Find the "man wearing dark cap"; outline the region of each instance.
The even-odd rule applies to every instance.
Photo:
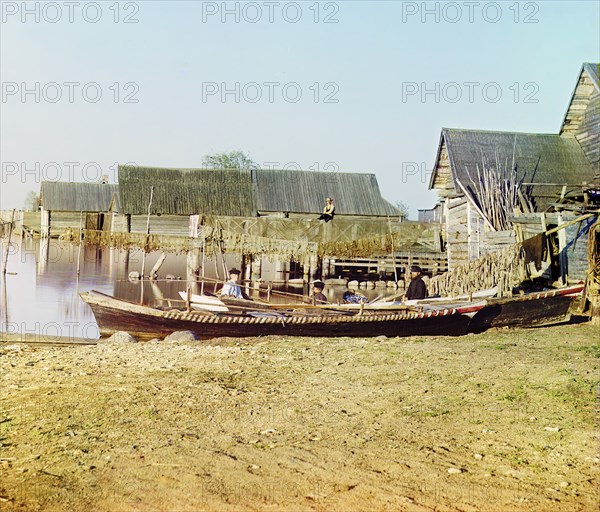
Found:
[[[312,298],[316,304],[323,304],[327,303],[327,297],[322,293],[325,285],[323,281],[319,280],[315,280],[313,283],[313,291]]]
[[[238,283],[239,277],[241,273],[239,269],[233,268],[229,272],[230,279],[223,286],[220,292],[221,296],[227,296],[239,299],[245,298],[240,286]]]
[[[405,296],[406,300],[418,300],[425,299],[427,295],[427,291],[426,286],[424,282],[421,277],[422,269],[417,266],[411,266],[410,270],[411,272],[411,281],[408,288]]]

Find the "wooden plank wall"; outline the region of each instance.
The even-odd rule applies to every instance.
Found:
[[[512,245],[517,242],[514,230],[507,230],[505,231],[498,231],[494,232],[490,231],[483,233],[482,239],[481,250],[482,255],[484,254],[488,254],[499,251],[510,245]]]
[[[80,225],[80,212],[56,212],[52,211],[50,214],[50,223],[49,236],[55,237],[61,235],[68,228],[79,229]],[[85,214],[84,216],[84,223],[85,221]]]
[[[446,246],[448,257],[448,268],[451,269],[463,264],[466,264],[469,260],[468,216],[467,198],[463,197],[457,198],[449,198],[446,200],[447,212],[446,237]]]
[[[435,179],[433,185],[433,189],[443,189],[445,188],[454,190],[454,187],[452,179],[450,161],[445,140],[444,142],[443,140],[438,161],[438,165],[435,171]]]
[[[84,213],[83,218],[83,228],[89,230],[95,230],[99,228],[100,216],[104,215],[102,230],[111,231],[111,224],[114,224],[113,231],[126,231],[126,217],[123,215],[109,213]],[[80,217],[80,212],[56,212],[52,211],[50,218],[50,231],[49,236],[56,237],[64,233],[68,228],[75,229],[79,229],[81,220]]]
[[[561,131],[561,135],[574,135],[582,147],[584,152],[590,161],[594,170],[598,173],[600,165],[600,94],[587,72],[583,72],[578,83],[563,124]]]
[[[189,236],[189,216],[184,216],[166,215],[156,216],[152,215],[150,218],[150,234],[159,234],[177,236]],[[143,215],[131,215],[131,233],[145,233],[147,224],[147,216]]]
[[[113,223],[111,227],[113,232],[127,232],[128,224],[128,220],[126,215],[117,214],[113,214],[111,223]]]
[[[565,212],[560,214],[554,213],[539,214],[541,213],[522,215],[512,221],[518,225],[523,234],[525,240],[545,231],[550,227],[565,223],[576,218],[577,214]],[[587,248],[588,246],[588,234],[579,237],[578,240],[567,248],[568,272],[568,277],[569,281],[573,281],[584,280],[587,274],[588,268]],[[587,221],[583,223],[577,223],[564,229],[564,239],[567,245],[576,238],[580,229],[582,229]]]
[[[585,280],[588,270],[588,233],[579,237],[571,246],[566,249],[568,262],[568,281],[574,281]],[[565,227],[567,245],[576,238],[581,226],[577,223],[566,228]],[[572,220],[573,216],[563,217],[564,221]]]
[[[600,94],[594,87],[594,92],[590,99],[586,109],[582,116],[581,123],[576,133],[576,137],[586,155],[590,161],[597,174],[600,169]]]

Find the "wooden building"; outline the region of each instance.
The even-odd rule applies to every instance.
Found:
[[[398,209],[382,198],[376,178],[372,173],[325,173],[301,171],[255,169],[243,171],[233,170],[179,169],[119,166],[121,209],[128,219],[129,230],[134,233],[146,233],[147,217],[150,208],[150,233],[197,236],[201,229],[221,229],[230,237],[242,237],[246,249],[264,239],[277,240],[283,243],[300,240],[308,244],[347,244],[356,240],[388,235],[403,230],[405,243],[395,247],[396,266],[405,266],[410,261],[418,262],[432,271],[445,271],[445,256],[441,252],[439,225],[416,226],[403,220]],[[357,273],[395,275],[391,254],[374,254],[369,257],[336,259],[331,253],[315,262],[313,253],[311,261],[279,262],[276,281],[285,281],[289,277],[321,275],[325,277]],[[333,197],[336,209],[334,221],[327,223],[317,220],[327,197]],[[266,257],[277,257],[276,251],[265,255],[264,245],[255,252]]]
[[[123,219],[118,213],[120,208],[119,189],[118,185],[101,183],[58,182],[49,181],[42,181],[40,195],[40,233],[42,237],[59,236],[68,228],[78,229],[83,217],[83,229],[115,231],[123,230],[121,223]]]
[[[429,188],[437,190],[442,206],[441,214],[450,269],[473,260],[577,217],[581,210],[564,208],[564,199],[570,195],[581,195],[598,174],[600,143],[600,87],[598,81],[598,64],[583,64],[559,134],[542,134],[486,131],[443,128],[441,134]],[[487,198],[482,196],[496,193],[478,186],[484,170],[499,176],[508,169],[517,176],[528,195],[527,199],[520,195],[513,211],[506,212],[511,223],[500,230],[484,207]],[[586,252],[585,231],[576,225],[568,230],[560,231],[555,234],[560,251],[571,249],[572,262],[569,277],[578,279],[585,277],[585,256]],[[574,243],[579,238],[582,242]]]
[[[597,176],[600,176],[600,102],[599,63],[585,63],[582,67],[559,133],[563,136],[571,136],[575,138],[584,152]]]

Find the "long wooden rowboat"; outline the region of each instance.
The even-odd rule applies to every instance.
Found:
[[[442,309],[434,311],[418,312],[401,311],[395,312],[369,312],[361,315],[338,312],[297,313],[253,312],[246,314],[212,313],[200,311],[163,310],[136,304],[93,291],[79,294],[83,300],[91,307],[99,327],[101,336],[107,336],[119,331],[126,331],[141,340],[163,337],[175,331],[190,330],[201,339],[220,337],[248,337],[268,335],[334,337],[341,336],[361,337],[382,335],[391,336],[440,335],[456,336],[466,334],[471,319],[456,309]]]
[[[469,331],[477,333],[492,327],[536,327],[565,322],[570,319],[569,309],[575,297],[582,292],[584,285],[580,284],[569,287],[541,292],[527,294],[522,296],[502,299],[488,299],[486,305],[477,312],[472,318]]]

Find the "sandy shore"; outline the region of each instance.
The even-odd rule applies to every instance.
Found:
[[[599,329],[584,324],[529,330],[501,330],[455,338],[392,338],[350,339],[268,338],[190,343],[103,344],[74,347],[34,347],[20,344],[0,346],[0,511],[80,511],[324,510],[553,511],[598,510],[599,442],[598,438],[600,343]]]

